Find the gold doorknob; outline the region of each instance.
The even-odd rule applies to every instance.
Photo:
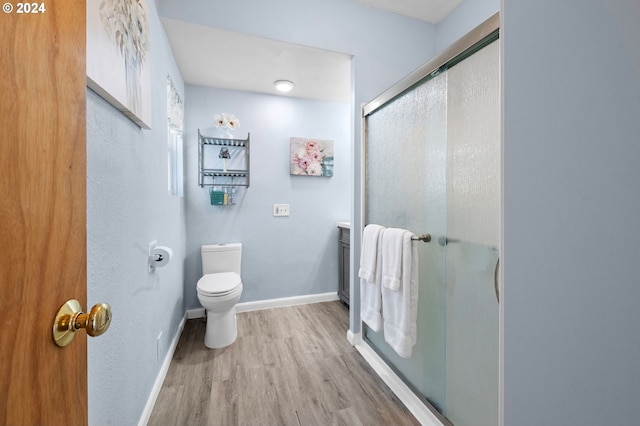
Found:
[[[87,334],[94,337],[102,334],[107,331],[110,325],[112,316],[110,304],[100,303],[93,306],[88,314],[82,312],[81,304],[77,300],[71,299],[64,304],[59,310],[54,320],[53,329],[53,337],[56,344],[61,347],[67,346],[73,339],[77,331],[82,328],[86,329]]]

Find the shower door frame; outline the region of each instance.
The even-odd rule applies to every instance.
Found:
[[[482,43],[491,38],[500,28],[500,21],[498,12],[452,44],[442,52],[424,64],[407,76],[386,90],[371,101],[363,105],[362,110],[362,116],[363,126],[366,131],[366,122],[365,118],[409,89],[446,65],[452,65],[459,62],[474,52],[481,49],[487,43]],[[366,149],[366,138],[362,137],[362,148]],[[362,177],[365,177],[365,171],[363,170]]]
[[[446,49],[407,76],[390,87],[371,101],[362,105],[361,112],[361,135],[360,202],[359,222],[364,228],[366,216],[366,167],[368,132],[367,117],[405,93],[430,76],[439,74],[443,68],[453,66],[497,39],[500,32],[500,15],[499,11],[452,44]],[[503,425],[503,407],[504,401],[503,382],[503,313],[504,307],[500,296],[499,311],[499,343],[498,414],[499,426]],[[356,308],[355,319],[358,324],[359,336],[357,341],[364,342],[363,326],[360,316],[360,301],[358,297],[357,302],[352,300],[352,309]],[[443,424],[451,424],[423,398],[419,398]],[[499,275],[498,292],[502,295],[502,279],[504,267],[500,267]],[[362,228],[359,233],[352,233],[352,238],[357,238],[356,246],[361,247]],[[352,280],[351,294],[360,294],[353,291],[358,282]],[[502,237],[499,236],[500,244],[499,251],[501,254]],[[502,212],[502,194],[500,200],[500,212]],[[405,382],[406,386],[413,390],[413,386]],[[393,366],[389,364],[390,369],[395,370]],[[501,188],[503,183],[501,178]]]

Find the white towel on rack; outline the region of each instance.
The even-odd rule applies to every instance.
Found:
[[[363,233],[359,272],[360,282],[361,314],[361,320],[367,324],[372,330],[377,332],[382,330],[382,321],[381,310],[382,306],[381,291],[381,283],[379,242],[385,228],[379,225],[371,224],[365,227]]]
[[[402,275],[403,250],[404,236],[410,232],[403,229],[393,228],[387,228],[384,233],[381,246],[382,266],[382,287],[389,288],[397,291],[400,287]],[[410,254],[410,248],[407,253]]]
[[[401,357],[407,358],[411,357],[412,349],[416,342],[417,330],[418,290],[419,286],[417,245],[413,244],[411,238],[413,234],[406,230],[402,236],[402,249],[400,283],[399,288],[395,290],[382,285],[382,312],[384,319],[384,339]],[[384,272],[386,257],[382,258],[382,268]],[[390,231],[386,230],[383,238]]]
[[[361,253],[360,260],[359,277],[368,282],[372,282],[375,281],[377,258],[378,242],[381,231],[385,229],[382,225],[370,224],[365,227],[363,232]]]

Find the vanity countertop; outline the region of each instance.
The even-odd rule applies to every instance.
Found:
[[[338,227],[349,229],[350,227],[350,222],[346,222],[342,221],[336,223]]]

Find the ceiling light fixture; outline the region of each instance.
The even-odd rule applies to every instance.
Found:
[[[274,82],[274,85],[277,90],[281,92],[288,92],[292,90],[294,86],[293,82],[286,80],[278,80]]]

